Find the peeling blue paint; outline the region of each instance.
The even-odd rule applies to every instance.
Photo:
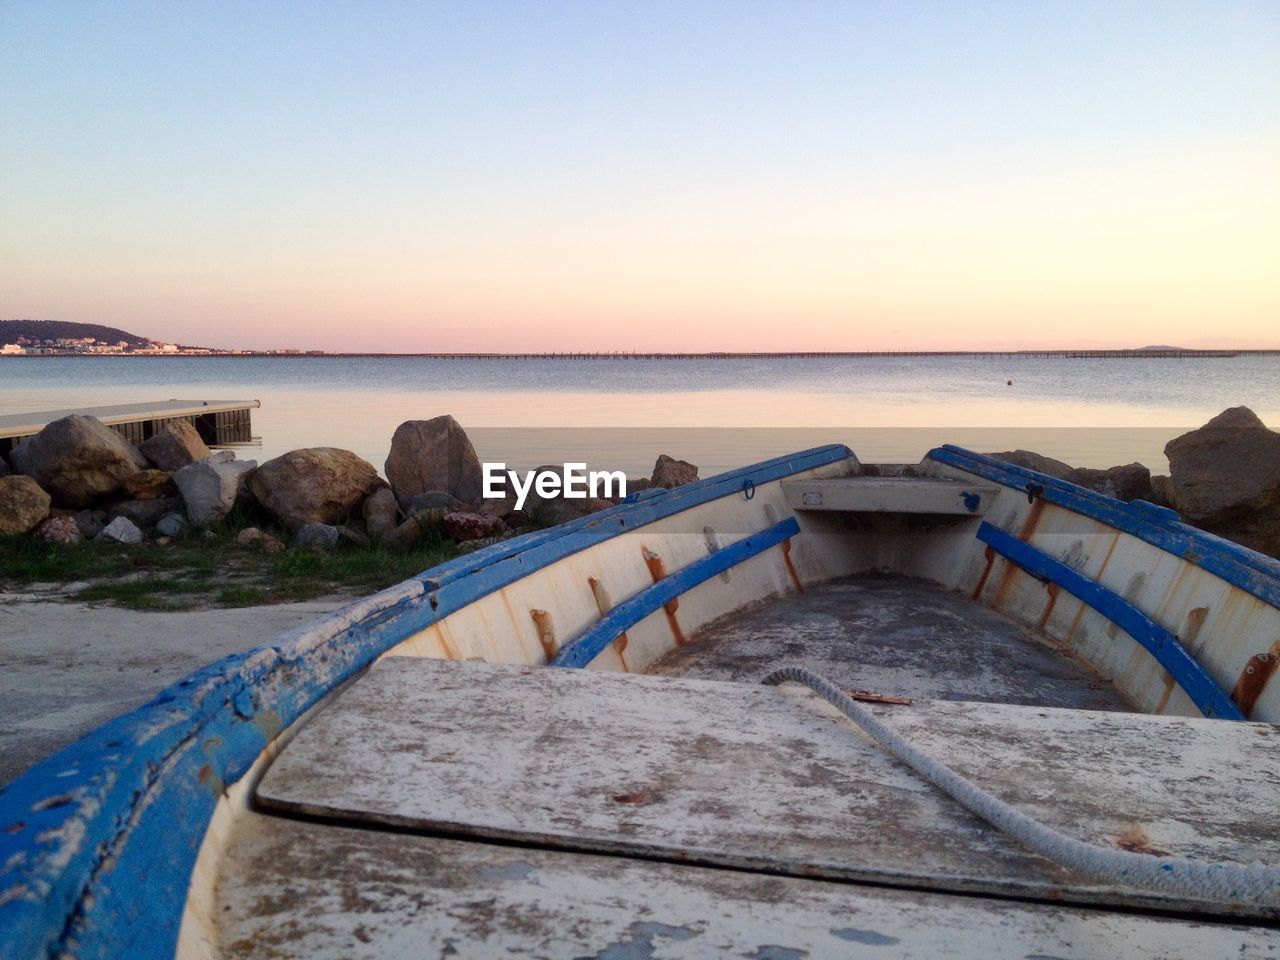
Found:
[[[636,921],[629,925],[627,938],[607,946],[592,956],[590,960],[653,960],[657,946],[654,942],[655,938],[662,938],[681,942],[690,940],[698,935],[698,931],[682,926],[673,926],[656,922],[648,922]]]
[[[563,646],[548,664],[554,667],[585,668],[603,649],[624,632],[685,592],[748,559],[799,534],[800,530],[794,516],[789,518],[758,533],[750,535],[699,560],[666,577],[616,606],[579,637]]]
[[[803,960],[811,955],[806,950],[771,944],[760,945],[754,952],[744,955],[751,960]]]
[[[1109,619],[1150,652],[1169,673],[1206,717],[1236,720],[1247,719],[1228,695],[1207,672],[1182,646],[1178,639],[1121,596],[1009,533],[984,521],[977,532],[977,538],[1030,574],[1054,583]]]
[[[1036,495],[1051,503],[1099,521],[1147,542],[1213,574],[1275,607],[1280,608],[1280,562],[1244,547],[1181,522],[1173,511],[1138,501],[1128,504],[1065,481],[954,446],[946,445],[930,451],[928,459],[1024,492],[1033,487]]]
[[[865,945],[884,946],[893,945],[900,942],[898,938],[882,934],[876,931],[847,927],[843,928],[831,929],[829,933],[840,939]]]
[[[516,860],[500,866],[485,866],[479,869],[478,875],[484,879],[491,880],[514,881],[524,881],[530,879],[538,870],[533,864],[520,860]]]

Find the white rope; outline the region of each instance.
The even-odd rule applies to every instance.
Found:
[[[1211,863],[1179,857],[1146,855],[1094,845],[1068,836],[1020,812],[909,743],[828,680],[802,667],[789,666],[773,671],[760,682],[769,686],[793,681],[808,686],[852,720],[886,750],[971,811],[1037,853],[1087,877],[1184,898],[1280,908],[1280,867],[1262,864]]]

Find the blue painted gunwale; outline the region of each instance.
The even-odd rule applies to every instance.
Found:
[[[585,668],[618,636],[690,589],[798,534],[801,529],[793,516],[760,532],[749,535],[698,560],[642,590],[616,606],[578,637],[563,646],[548,663],[551,667]]]
[[[1232,542],[1200,530],[1178,520],[1175,513],[1140,501],[1125,503],[1060,479],[949,445],[931,450],[926,458],[1024,492],[1031,483],[1041,488],[1037,495],[1046,501],[1099,521],[1142,540],[1207,571],[1274,607],[1280,608],[1280,562]]]
[[[1124,598],[1044,552],[984,520],[977,533],[977,538],[1029,574],[1056,584],[1113,622],[1145,648],[1174,679],[1206,717],[1242,721],[1248,719],[1226,692],[1182,646],[1176,636],[1156,623]]]
[[[852,457],[845,445],[829,445],[770,460],[497,544],[448,562],[279,638],[274,644],[218,661],[186,677],[137,710],[101,726],[76,743],[40,763],[0,791],[0,938],[9,957],[30,958],[69,954],[84,958],[170,958],[175,950],[192,870],[207,826],[225,786],[242,778],[271,740],[331,690],[360,671],[401,640],[477,600],[552,563],[618,535],[713,500],[740,493],[745,480],[758,485]]]

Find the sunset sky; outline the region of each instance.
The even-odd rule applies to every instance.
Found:
[[[159,339],[227,347],[386,351],[461,350],[830,350],[1170,344],[1280,347],[1280,3],[619,3],[0,3],[0,317],[102,322]]]

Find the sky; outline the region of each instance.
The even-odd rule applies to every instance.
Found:
[[[609,2],[475,3],[0,2],[0,317],[101,322],[157,339],[223,347],[387,351],[1000,349],[1044,346],[1280,346],[1280,3]]]

